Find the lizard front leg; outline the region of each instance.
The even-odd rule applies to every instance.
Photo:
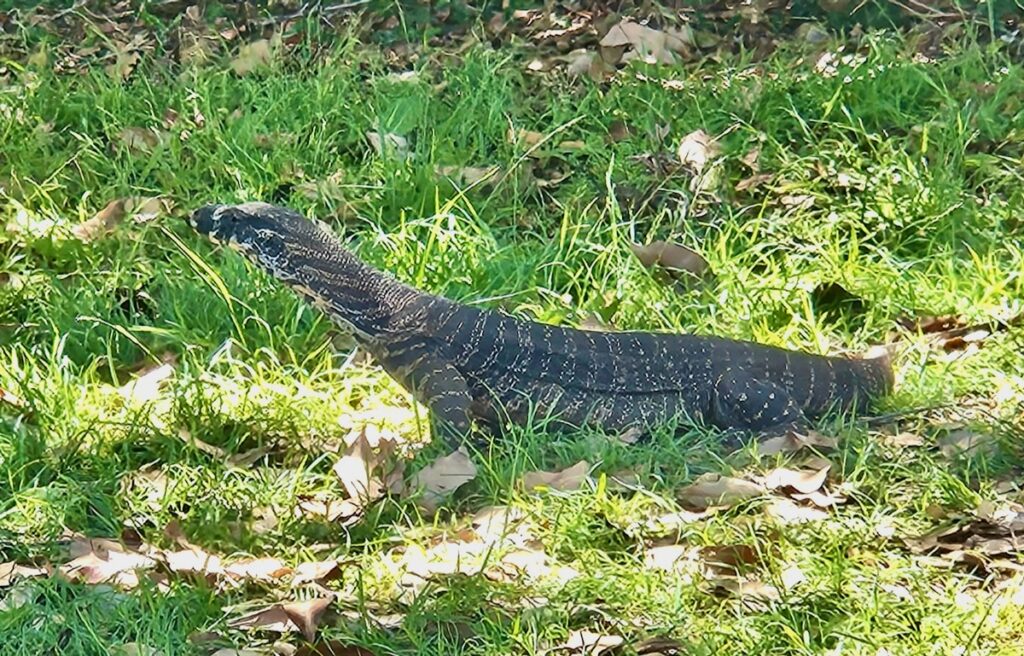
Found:
[[[472,425],[470,414],[471,397],[466,379],[452,364],[425,349],[410,349],[379,353],[376,357],[386,371],[411,393],[416,400],[426,406],[430,412],[435,435],[444,441],[452,450],[461,446],[471,431]]]

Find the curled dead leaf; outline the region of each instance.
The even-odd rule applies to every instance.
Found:
[[[418,472],[413,480],[414,487],[421,489],[423,493],[423,501],[429,506],[439,503],[442,499],[476,477],[477,469],[464,446],[455,451],[438,459]]]
[[[277,604],[228,621],[228,627],[244,629],[254,629],[282,633],[298,631],[308,640],[314,640],[320,620],[334,599],[333,595],[306,600]]]
[[[682,503],[693,508],[707,508],[711,506],[729,506],[762,495],[765,491],[764,487],[748,480],[724,476],[711,472],[701,475],[695,482],[679,491],[679,498]]]
[[[243,76],[269,64],[273,58],[272,43],[266,39],[259,39],[250,43],[241,45],[237,56],[231,60],[230,65],[236,75]]]
[[[382,134],[375,131],[368,131],[366,136],[370,144],[377,155],[383,157],[390,156],[402,161],[412,158],[409,142],[405,137],[394,133],[386,133]]]
[[[786,468],[777,468],[769,472],[764,479],[764,484],[767,489],[773,490],[781,488],[787,488],[803,494],[808,494],[819,490],[824,483],[832,464],[825,461],[821,463],[815,463],[814,467],[810,469],[795,470]]]
[[[708,263],[698,252],[680,244],[658,240],[646,245],[630,244],[630,249],[646,268],[659,268],[671,272],[681,272],[700,277],[708,270]]]
[[[837,448],[839,442],[835,437],[825,435],[814,430],[803,433],[798,433],[794,431],[789,431],[784,435],[766,439],[757,443],[758,452],[763,455],[776,455],[782,453],[790,453],[798,451],[804,448],[831,449]]]
[[[524,473],[523,478],[523,486],[528,491],[540,489],[548,489],[566,491],[579,490],[587,479],[591,465],[586,461],[580,461],[565,469],[552,472],[537,471]]]
[[[715,139],[703,130],[696,130],[684,136],[677,148],[677,156],[682,164],[690,167],[699,174],[704,171],[710,161],[717,157],[720,153],[720,147]]]

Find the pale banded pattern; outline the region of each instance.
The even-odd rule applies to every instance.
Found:
[[[648,428],[669,421],[688,420],[724,428],[759,431],[798,425],[836,409],[864,410],[870,401],[892,389],[892,369],[887,359],[859,360],[819,356],[717,337],[644,332],[601,332],[576,330],[521,320],[498,312],[477,309],[418,291],[363,263],[340,244],[327,227],[286,208],[257,202],[234,206],[208,205],[196,211],[189,220],[196,230],[245,254],[250,260],[292,288],[352,334],[394,378],[429,408],[446,436],[461,440],[475,421],[492,425],[544,417],[557,427],[592,425],[611,431]]]

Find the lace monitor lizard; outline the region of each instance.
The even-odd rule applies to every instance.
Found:
[[[760,432],[797,427],[832,410],[864,410],[873,399],[890,391],[894,379],[888,358],[858,360],[809,354],[754,343],[710,336],[645,332],[607,332],[570,329],[515,318],[499,312],[475,308],[415,289],[371,267],[344,248],[325,225],[287,208],[261,203],[206,205],[193,212],[188,221],[197,231],[240,252],[324,312],[354,337],[392,377],[428,408],[443,437],[455,447],[475,423],[491,426],[548,416],[559,426],[595,426],[610,431],[644,430],[662,422],[683,420],[730,430]]]

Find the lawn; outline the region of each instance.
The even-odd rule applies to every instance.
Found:
[[[1019,556],[1024,377],[1020,327],[1008,323],[1024,310],[1024,70],[1012,43],[960,29],[925,53],[912,33],[890,30],[785,39],[766,57],[723,49],[674,64],[630,63],[596,80],[520,40],[377,46],[336,18],[336,28],[239,54],[239,36],[205,58],[173,62],[151,47],[136,60],[67,61],[69,47],[24,34],[24,57],[10,55],[0,76],[0,639],[0,654],[291,654],[455,654],[625,653],[866,655],[1018,654],[1024,651],[1024,583]],[[714,432],[692,429],[634,444],[603,434],[552,435],[539,424],[469,449],[478,474],[432,512],[413,491],[381,498],[353,517],[331,512],[349,496],[339,466],[357,435],[399,445],[407,479],[445,453],[430,441],[425,411],[319,313],[233,253],[200,239],[181,218],[202,203],[250,200],[284,204],[324,220],[365,260],[426,291],[552,324],[716,334],[815,352],[854,354],[887,343],[895,356],[897,390],[874,410],[888,419],[831,416],[818,425],[817,445],[765,454],[752,443],[732,452]],[[708,266],[700,279],[643,266],[632,247],[667,240],[696,250]],[[748,492],[702,512],[691,485],[716,474]],[[300,604],[245,622],[237,619],[270,605],[330,599],[322,614]],[[215,555],[224,568],[173,565],[167,553]],[[539,490],[523,484],[524,473],[558,471],[587,463]],[[797,482],[773,486],[780,466],[799,473]],[[917,538],[951,525],[940,547]]]

